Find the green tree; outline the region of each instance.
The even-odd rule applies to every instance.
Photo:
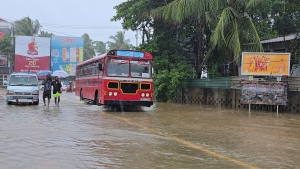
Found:
[[[12,43],[12,37],[11,37],[7,35],[4,36],[4,37],[0,39],[0,54],[5,55],[7,55],[8,61],[10,61],[11,65],[14,65],[14,47]]]
[[[296,0],[274,0],[272,3],[272,7],[271,18],[273,19],[274,23],[272,27],[274,30],[278,31],[279,35],[283,36],[296,33],[300,31],[300,1]]]
[[[10,36],[6,35],[4,37],[0,39],[0,53],[3,54],[12,53],[14,52],[14,48],[12,42],[12,38]]]
[[[25,17],[21,19],[14,22],[14,31],[15,35],[31,36],[35,36],[39,33],[41,26],[38,20],[32,20],[32,19],[28,17]]]
[[[250,44],[246,47],[251,51],[262,51],[262,47],[259,36],[253,23],[247,12],[248,9],[257,5],[262,0],[239,0],[233,1],[213,0],[206,0],[202,1],[196,0],[175,0],[165,6],[159,7],[152,12],[154,16],[163,18],[167,21],[175,23],[181,23],[188,18],[193,18],[197,22],[199,34],[198,41],[198,66],[197,68],[198,78],[201,73],[201,65],[204,53],[203,46],[204,48],[205,28],[210,27],[213,33],[210,39],[211,43],[208,54],[210,54],[212,50],[215,50],[217,46],[221,47],[225,47],[230,51],[229,54],[232,53],[234,59],[237,60],[240,56],[244,44]]]
[[[55,34],[50,33],[46,31],[40,31],[39,35],[37,36],[42,37],[50,37],[50,38]]]
[[[129,39],[125,39],[125,32],[119,31],[115,36],[111,36],[108,38],[112,39],[113,42],[109,41],[107,42],[109,50],[118,49],[132,49],[134,45],[130,44],[130,40]]]
[[[277,32],[274,28],[273,30],[273,24],[274,20],[271,13],[272,13],[274,1],[272,0],[263,0],[260,5],[258,5],[254,8],[250,8],[248,12],[250,17],[251,17],[253,22],[256,27],[258,33],[261,40],[274,38],[278,37],[278,30]]]
[[[87,60],[94,57],[95,56],[95,52],[93,44],[93,40],[91,39],[90,38],[88,34],[86,33],[82,35],[82,37],[84,40],[84,60]]]
[[[214,31],[211,37],[211,41],[212,45],[210,50],[212,50],[217,46],[224,46],[228,49],[229,55],[232,55],[233,62],[234,68],[234,76],[238,76],[237,63],[239,59],[244,48],[248,51],[263,52],[263,48],[258,34],[255,26],[251,18],[247,12],[249,8],[252,8],[259,4],[260,0],[249,0],[245,1],[243,0],[239,0],[229,3],[222,1],[221,5],[221,9],[220,16],[218,19],[217,25],[215,26]]]
[[[175,27],[171,24],[166,24],[160,21],[156,21],[154,24],[154,37],[156,38],[151,39],[148,43],[140,45],[139,49],[143,50],[148,51],[152,54],[154,58],[153,65],[155,71],[154,72],[155,97],[156,101],[173,101],[177,95],[179,90],[187,90],[187,86],[186,83],[188,78],[193,78],[193,69],[191,65],[183,60],[188,59],[188,55],[186,51],[190,45],[190,41],[194,41],[189,37],[183,36],[188,32],[192,34],[192,31],[188,31],[187,27]]]
[[[106,47],[106,43],[105,43],[101,41],[94,41],[93,44],[94,44],[94,48],[98,54],[102,54],[107,52]]]
[[[116,21],[120,20],[124,21],[122,23],[123,29],[127,30],[129,29],[133,31],[134,31],[138,30],[142,32],[142,44],[144,44],[145,40],[145,38],[150,41],[151,32],[151,28],[153,21],[153,19],[150,14],[153,7],[153,5],[158,4],[154,2],[156,1],[135,0],[132,0],[121,3],[121,4],[114,7],[115,10],[116,8],[117,14],[110,20],[112,21]]]

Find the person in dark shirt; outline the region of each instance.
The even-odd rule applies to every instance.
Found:
[[[53,88],[53,95],[55,100],[55,104],[58,106],[59,106],[60,100],[60,95],[62,91],[62,87],[61,83],[58,78],[59,77],[55,76],[55,80],[52,82]]]
[[[47,101],[48,105],[47,103],[48,107],[49,107],[51,96],[51,91],[52,81],[51,76],[52,75],[48,74],[42,84],[44,85],[43,100],[45,107],[46,105],[45,98],[47,97],[48,99],[48,103]]]

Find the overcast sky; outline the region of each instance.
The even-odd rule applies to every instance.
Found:
[[[80,36],[85,33],[88,33],[93,40],[106,42],[110,40],[109,36],[114,36],[119,31],[123,31],[121,21],[117,22],[111,22],[110,19],[116,14],[116,10],[113,7],[128,0],[0,0],[0,17],[10,22],[20,19],[27,16],[34,20],[38,19],[42,26],[42,30],[50,32],[56,35],[71,36]],[[130,39],[130,44],[136,45],[135,32],[130,31],[126,31],[125,34],[126,39]]]

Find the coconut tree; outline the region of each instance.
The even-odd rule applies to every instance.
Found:
[[[84,40],[84,60],[87,60],[94,57],[95,56],[95,52],[93,44],[93,40],[91,39],[87,33],[86,33],[81,36]]]
[[[32,19],[28,17],[25,17],[21,19],[14,22],[14,31],[15,35],[31,36],[35,36],[39,33],[41,26],[38,20],[32,20]]]
[[[101,41],[94,41],[93,43],[95,51],[99,54],[102,54],[106,52],[106,43],[105,43]]]
[[[134,45],[130,44],[130,40],[129,39],[125,39],[125,32],[120,31],[114,36],[113,36],[108,37],[113,40],[113,42],[109,41],[107,42],[109,50],[116,49],[132,49]]]
[[[240,56],[244,44],[249,44],[249,50],[254,51],[262,51],[262,46],[255,27],[247,12],[248,8],[255,7],[261,0],[218,0],[174,0],[168,4],[152,11],[153,16],[165,19],[167,21],[180,24],[187,18],[194,19],[198,26],[199,33],[198,40],[198,56],[197,60],[198,64],[197,71],[199,77],[201,74],[201,65],[203,58],[204,52],[203,48],[205,35],[204,31],[206,27],[212,31],[211,42],[209,49],[210,52],[218,46],[224,46],[230,50],[235,60]]]

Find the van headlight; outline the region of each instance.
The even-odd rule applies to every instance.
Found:
[[[7,90],[7,94],[13,95],[14,93],[15,92],[11,90]]]
[[[36,90],[31,93],[33,94],[39,94],[39,92],[40,91]]]

